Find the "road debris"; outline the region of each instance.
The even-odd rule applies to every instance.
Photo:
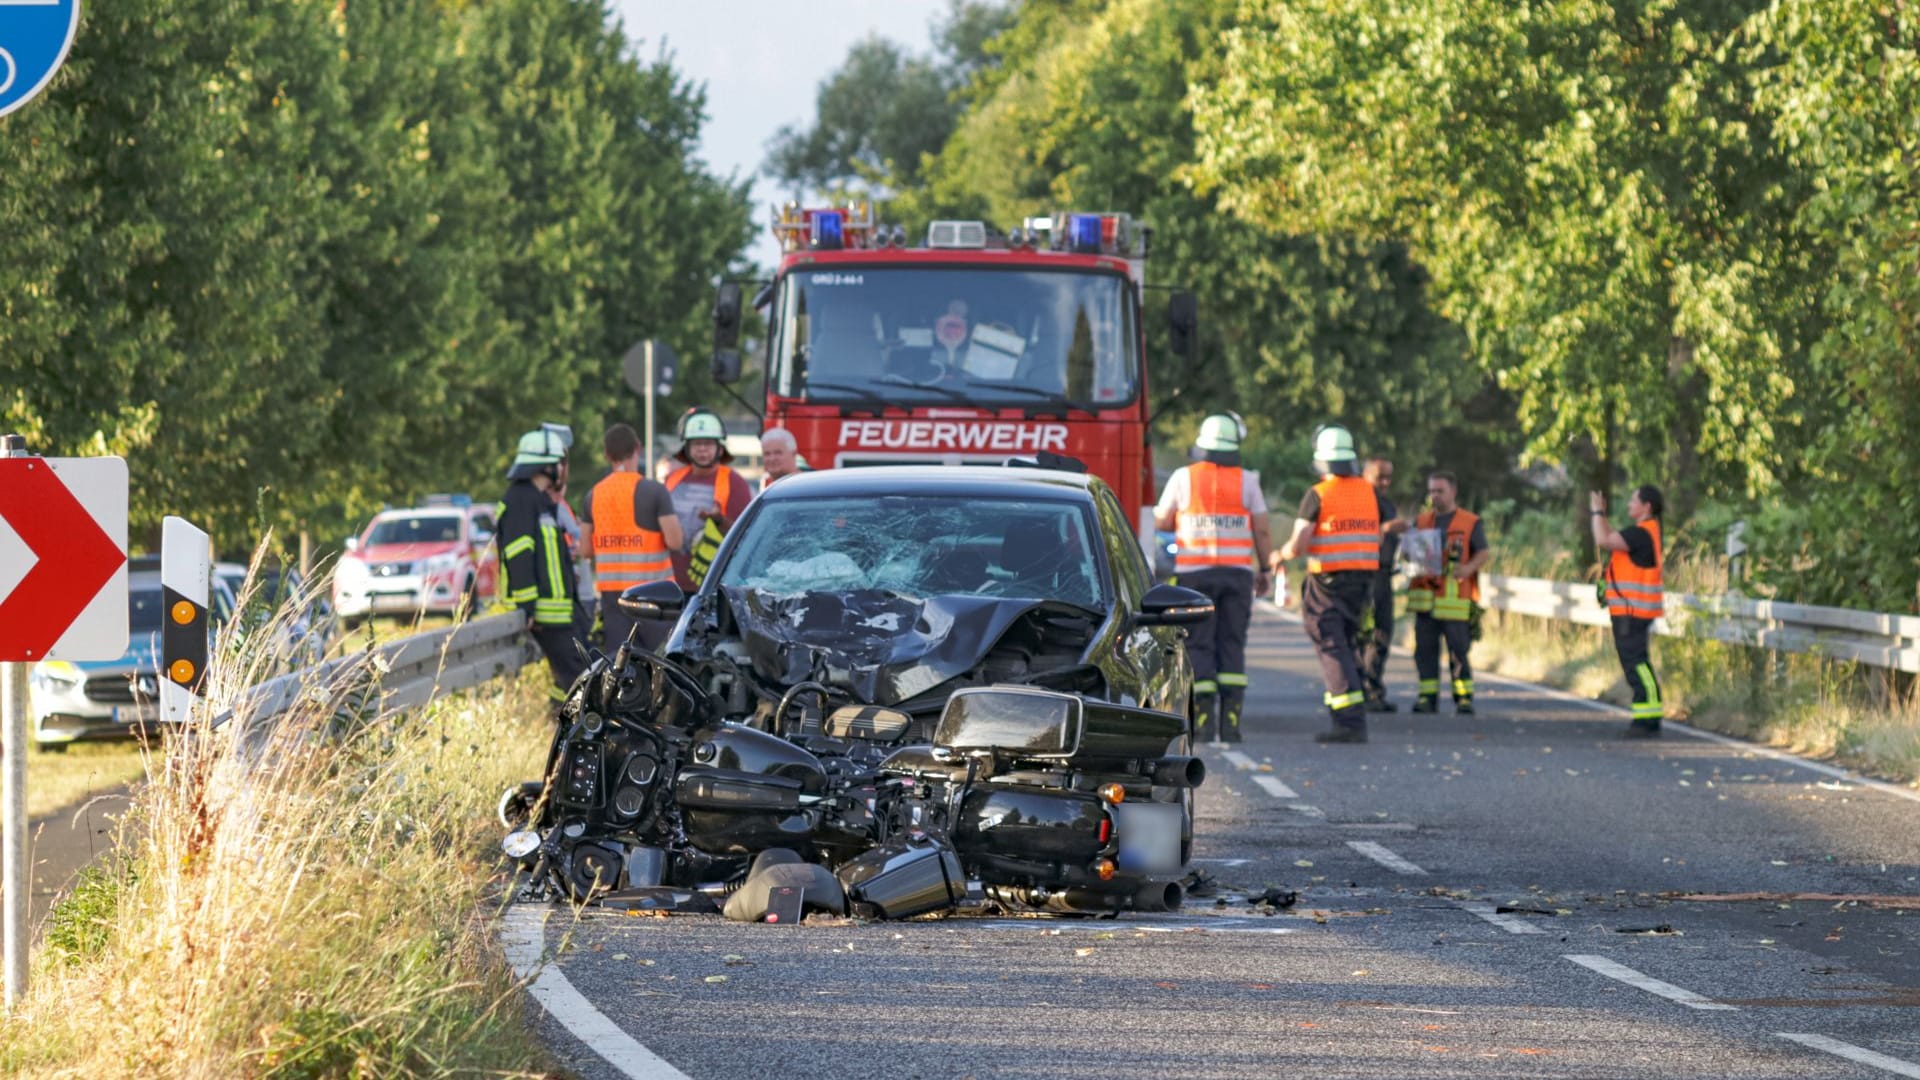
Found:
[[[1909,910],[1920,910],[1920,895],[1800,893],[1764,892],[1736,893],[1676,893],[1660,893],[1662,899],[1686,902],[1770,902],[1778,904],[1789,904],[1795,902],[1818,902],[1836,904],[1858,904],[1878,908]]]

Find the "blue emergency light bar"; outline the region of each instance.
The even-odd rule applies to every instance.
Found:
[[[1069,245],[1071,250],[1078,252],[1097,253],[1102,250],[1102,223],[1100,215],[1086,214],[1075,214],[1070,217],[1069,226]]]
[[[844,218],[841,212],[836,210],[813,211],[810,218],[811,246],[816,249],[841,249],[844,245]]]

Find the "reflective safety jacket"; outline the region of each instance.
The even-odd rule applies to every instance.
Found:
[[[533,616],[537,624],[567,626],[574,622],[576,585],[568,555],[568,544],[560,525],[557,507],[548,494],[526,479],[511,483],[500,505],[495,540],[507,579],[502,593],[506,602]]]
[[[1379,497],[1371,483],[1360,477],[1328,476],[1313,487],[1320,500],[1320,513],[1308,540],[1308,572],[1315,574],[1361,571],[1371,573],[1378,569],[1382,527],[1379,515]]]
[[[1470,555],[1471,539],[1479,519],[1473,512],[1456,508],[1442,541],[1443,567],[1448,571],[1439,576],[1424,575],[1411,580],[1408,591],[1408,610],[1417,613],[1429,613],[1439,621],[1469,621],[1473,605],[1479,598],[1477,573],[1463,581],[1450,574],[1451,568],[1464,563]],[[1437,514],[1431,510],[1421,512],[1416,521],[1416,528],[1431,529],[1437,526]]]
[[[642,528],[635,521],[635,493],[645,478],[638,472],[614,472],[598,483],[592,491],[592,542],[596,590],[603,593],[618,592],[639,584],[672,577],[671,559],[662,532]]]
[[[1186,466],[1188,477],[1188,503],[1177,512],[1176,575],[1219,566],[1254,570],[1254,542],[1251,511],[1244,502],[1244,474],[1242,468],[1202,461]]]
[[[725,533],[725,527],[715,517],[709,517],[703,521],[701,530],[692,536],[689,551],[688,577],[695,588],[701,584],[710,568]],[[715,467],[714,488],[715,503],[722,513],[729,504],[732,486],[738,475],[724,464]],[[670,492],[687,480],[694,470],[690,464],[675,471],[664,482]]]
[[[1608,567],[1605,600],[1610,614],[1646,620],[1658,619],[1663,613],[1663,564],[1662,539],[1659,519],[1651,518],[1638,524],[1651,536],[1656,564],[1651,568],[1636,566],[1626,551],[1613,551]]]

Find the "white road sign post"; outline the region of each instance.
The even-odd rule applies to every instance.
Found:
[[[24,995],[27,984],[29,888],[27,857],[26,758],[29,751],[30,669],[46,660],[112,660],[126,653],[129,639],[127,548],[127,468],[121,458],[42,459],[28,454],[22,437],[8,434],[0,444],[0,667],[5,689],[0,700],[0,754],[5,755],[0,800],[5,806],[0,828],[0,890],[4,891],[0,945],[4,950],[5,1004],[11,1009]]]

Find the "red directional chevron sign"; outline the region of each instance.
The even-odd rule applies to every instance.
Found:
[[[16,457],[0,459],[0,661],[114,660],[126,653],[129,642],[127,543],[128,471],[124,460],[116,457],[58,459]]]

